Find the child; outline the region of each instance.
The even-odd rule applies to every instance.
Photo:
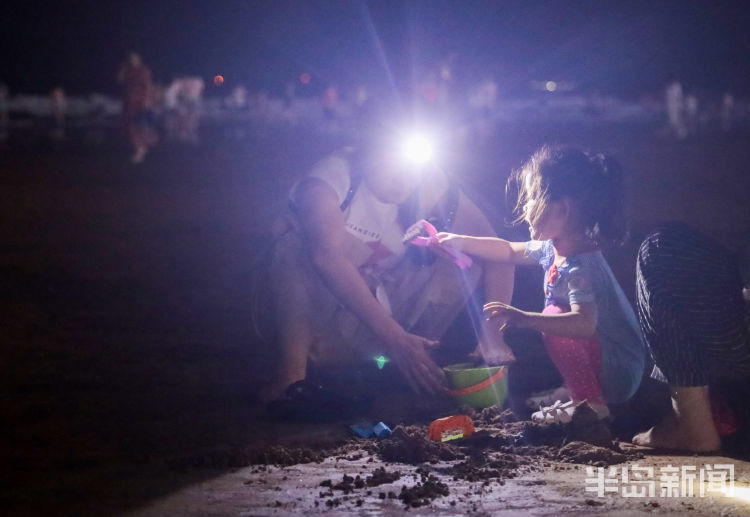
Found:
[[[519,219],[529,223],[532,240],[526,243],[509,242],[498,238],[474,237],[443,233],[438,235],[440,243],[486,260],[518,264],[540,264],[545,270],[545,308],[541,314],[522,311],[500,302],[490,302],[484,306],[486,318],[496,323],[499,333],[507,326],[530,328],[543,332],[545,345],[552,360],[556,364],[571,395],[572,401],[542,408],[531,416],[533,420],[543,422],[568,422],[576,406],[586,400],[601,418],[609,417],[608,403],[623,402],[632,396],[640,382],[645,365],[645,344],[635,315],[599,248],[600,244],[619,242],[624,234],[622,193],[618,168],[605,159],[576,149],[544,147],[537,151],[515,176],[521,186],[518,199]],[[508,350],[487,351],[487,360],[508,355]]]

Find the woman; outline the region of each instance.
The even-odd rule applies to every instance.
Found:
[[[356,147],[339,150],[317,163],[291,190],[292,229],[276,242],[271,270],[273,298],[279,332],[280,364],[275,376],[259,395],[267,402],[282,397],[289,386],[305,378],[310,357],[322,364],[376,354],[392,359],[415,392],[434,393],[442,388],[443,374],[428,353],[453,321],[482,276],[486,297],[509,302],[513,286],[513,266],[498,265],[474,266],[464,272],[444,258],[419,256],[402,243],[403,230],[420,219],[433,219],[440,230],[495,236],[489,221],[432,160],[418,165],[406,160],[395,140],[398,135],[381,122],[387,119],[380,110],[376,116],[370,115]],[[494,346],[501,336],[488,330],[480,336],[480,345]]]

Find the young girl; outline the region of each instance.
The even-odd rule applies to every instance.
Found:
[[[496,238],[474,237],[443,233],[438,235],[440,242],[485,260],[517,264],[540,264],[545,270],[545,307],[542,313],[525,312],[500,302],[489,302],[484,308],[486,317],[497,324],[499,333],[507,326],[531,328],[542,332],[549,355],[558,368],[571,395],[572,401],[542,408],[531,416],[533,420],[547,422],[568,422],[576,405],[586,400],[602,419],[609,416],[608,403],[623,402],[632,396],[640,382],[645,365],[645,344],[635,315],[599,248],[601,244],[619,242],[624,234],[622,194],[619,170],[606,159],[576,149],[543,147],[514,175],[521,186],[518,199],[519,219],[529,223],[532,240],[525,243],[510,242]],[[487,350],[485,360],[512,356],[508,350]]]

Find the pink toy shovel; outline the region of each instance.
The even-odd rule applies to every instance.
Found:
[[[426,247],[436,254],[441,255],[453,261],[460,269],[468,269],[473,263],[472,259],[467,255],[459,251],[440,244],[436,236],[438,232],[434,226],[429,222],[425,220],[420,220],[409,228],[405,233],[404,241],[416,246]],[[423,229],[427,234],[427,238],[421,235]]]

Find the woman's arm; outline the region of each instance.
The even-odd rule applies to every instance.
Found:
[[[305,178],[296,190],[295,200],[297,211],[312,263],[334,295],[382,339],[392,341],[402,330],[396,321],[388,315],[374,296],[353,262],[345,255],[344,246],[347,235],[345,227],[345,218],[339,207],[339,202],[335,192],[327,183],[316,178]]]
[[[367,284],[355,265],[345,253],[345,241],[348,237],[345,227],[345,218],[339,207],[339,200],[333,188],[324,181],[316,178],[306,178],[299,185],[295,193],[295,202],[312,263],[325,284],[339,301],[350,310],[401,359],[399,366],[410,381],[430,392],[440,388],[443,374],[425,352],[424,347],[432,345],[431,341],[408,333],[390,316],[372,294]]]

